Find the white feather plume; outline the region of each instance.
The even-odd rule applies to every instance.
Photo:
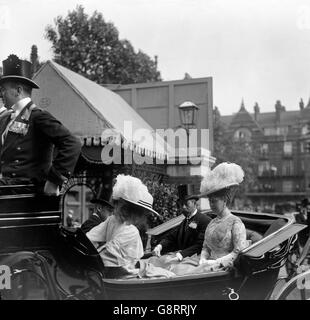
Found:
[[[153,198],[150,193],[149,193],[147,188],[142,182],[140,179],[127,175],[119,174],[116,179],[116,183],[113,188],[112,198],[116,200],[121,198],[127,200],[134,202],[136,202],[139,200],[145,199],[152,204],[153,202]]]
[[[207,172],[202,181],[200,191],[202,194],[207,193],[213,190],[218,190],[232,185],[236,185],[240,184],[243,180],[244,176],[244,172],[242,168],[238,165],[234,163],[223,162],[217,166],[211,171]]]

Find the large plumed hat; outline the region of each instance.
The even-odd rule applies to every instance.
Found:
[[[35,82],[31,80],[31,68],[32,64],[28,61],[24,60],[20,60],[16,55],[12,54],[11,53],[6,60],[2,61],[3,67],[3,74],[0,78],[0,84],[6,81],[18,81],[26,84],[33,88],[34,88],[38,89],[39,87]]]
[[[149,192],[147,188],[140,179],[127,175],[122,174],[117,176],[116,183],[113,188],[112,198],[116,200],[121,198],[125,200],[138,206],[142,207],[159,216],[161,216],[152,208],[153,202],[153,197]]]
[[[216,192],[230,187],[239,185],[243,180],[244,176],[244,172],[242,168],[238,165],[234,163],[223,162],[215,167],[212,171],[210,170],[204,177],[201,183],[200,192],[201,192],[200,197],[205,197],[210,195]]]

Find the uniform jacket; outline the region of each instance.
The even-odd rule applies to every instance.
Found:
[[[160,242],[162,246],[162,254],[169,252],[175,251],[179,251],[182,255],[184,257],[190,256],[196,254],[200,254],[202,249],[203,242],[204,240],[205,230],[207,226],[211,220],[207,215],[203,214],[198,211],[191,219],[184,219],[180,225],[170,231],[167,236],[163,238]]]
[[[60,185],[72,174],[81,150],[81,145],[77,138],[72,135],[62,124],[49,113],[36,107],[31,101],[27,106],[25,106],[15,120],[7,134],[3,146],[1,140],[2,134],[10,121],[11,115],[9,114],[2,118],[0,124],[0,164],[1,172],[4,177],[15,178],[26,178],[30,179],[35,183],[41,183],[48,180],[58,185]],[[53,152],[55,148],[58,152]]]

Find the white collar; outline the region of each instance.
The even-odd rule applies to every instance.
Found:
[[[187,216],[187,220],[191,219],[192,218],[197,214],[198,210],[196,208],[195,210],[188,218]]]
[[[5,106],[1,106],[0,110],[0,114],[8,110],[7,109]]]
[[[12,108],[14,111],[16,115],[16,117],[17,117],[24,107],[30,102],[31,102],[31,98],[29,97],[25,97],[27,98],[24,98],[20,100],[12,106]]]

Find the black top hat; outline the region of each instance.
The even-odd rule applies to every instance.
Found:
[[[190,200],[194,200],[198,201],[199,200],[199,196],[197,195],[190,195],[185,198],[186,201]]]
[[[102,198],[93,198],[90,202],[94,204],[100,204],[105,205],[111,209],[114,209],[114,206],[108,201]]]
[[[39,88],[39,87],[35,82],[31,80],[31,68],[32,64],[28,61],[24,60],[20,60],[17,56],[12,54],[7,59],[2,62],[3,66],[3,74],[0,78],[0,84],[4,82],[9,80],[22,82],[32,87],[33,88]]]
[[[192,194],[188,194],[188,190],[187,185],[180,185],[176,188],[178,189],[178,193],[179,201],[184,203],[185,202],[189,200],[199,200],[199,196],[197,195]]]

